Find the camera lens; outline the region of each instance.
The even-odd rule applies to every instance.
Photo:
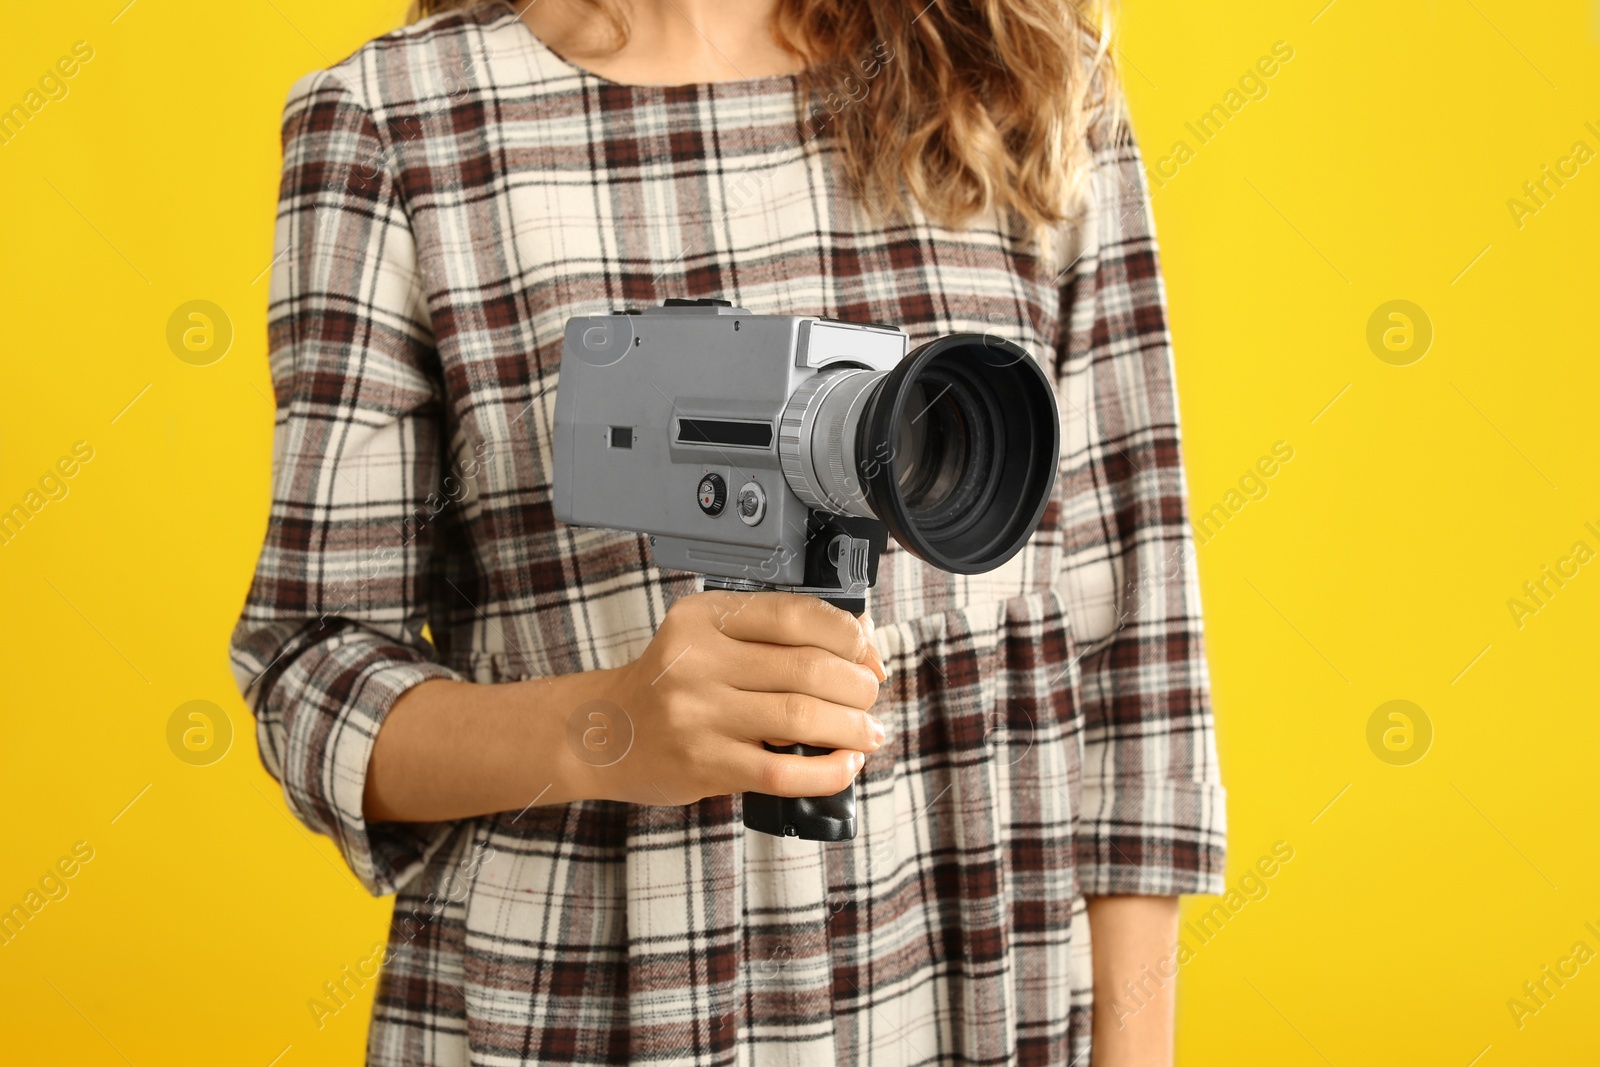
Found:
[[[914,350],[877,385],[858,425],[857,455],[871,457],[862,468],[867,503],[903,546],[933,565],[955,573],[977,573],[994,569],[1013,556],[1037,528],[1053,489],[1059,450],[1059,417],[1050,381],[1021,346],[989,335],[959,334],[937,339]],[[884,456],[881,442],[892,442]]]
[[[1024,349],[1014,343],[986,335],[957,333],[922,345],[887,373],[854,368],[824,372],[803,385],[791,399],[783,417],[779,446],[785,475],[796,494],[815,508],[881,519],[898,542],[929,563],[955,573],[977,573],[994,569],[1012,557],[1035,531],[1053,488],[1059,449],[1059,417],[1049,379]]]
[[[896,430],[892,459],[896,489],[914,521],[925,527],[944,527],[954,518],[974,515],[971,505],[975,494],[981,494],[993,473],[985,461],[993,433],[992,419],[984,404],[964,383],[938,381],[934,374],[908,387],[906,408]]]

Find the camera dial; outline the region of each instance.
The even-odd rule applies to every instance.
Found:
[[[708,473],[700,480],[698,488],[698,503],[700,508],[706,515],[713,516],[720,514],[726,501],[726,485],[721,476],[715,473]]]
[[[766,495],[760,484],[752,480],[745,483],[741,488],[737,499],[736,506],[739,517],[747,526],[757,525],[765,515],[766,507]]]

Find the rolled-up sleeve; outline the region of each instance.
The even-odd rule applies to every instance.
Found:
[[[443,393],[409,223],[378,126],[334,71],[321,71],[298,82],[290,93],[283,122],[284,157],[269,300],[269,352],[276,402],[271,509],[253,584],[231,641],[232,671],[256,718],[261,760],[282,786],[289,807],[307,826],[334,839],[358,879],[373,893],[394,892],[445,841],[453,825],[369,824],[362,815],[367,768],[376,735],[391,707],[407,690],[427,679],[456,676],[433,658],[433,647],[423,636],[442,463]]]
[[[1063,447],[1064,535],[1061,588],[1087,653],[1081,663],[1084,754],[1076,859],[1085,895],[1218,893],[1223,887],[1226,815],[1217,757],[1193,540],[1188,520],[1172,350],[1148,190],[1136,145],[1125,129],[1101,126],[1093,140],[1088,219],[1077,260],[1067,271],[1061,300],[1065,333],[1057,367],[1064,420],[1073,423]]]

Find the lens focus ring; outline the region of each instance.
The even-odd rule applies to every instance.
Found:
[[[798,497],[812,507],[826,508],[827,504],[814,491],[815,476],[809,440],[817,393],[828,381],[831,375],[817,375],[805,381],[790,398],[781,417],[779,431],[779,450],[781,466],[785,479]]]
[[[780,460],[785,479],[798,497],[812,507],[831,512],[872,517],[859,476],[854,474],[857,431],[867,398],[886,372],[854,368],[824,372],[805,381],[790,398],[780,422],[779,437]]]

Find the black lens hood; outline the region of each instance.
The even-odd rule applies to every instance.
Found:
[[[979,574],[999,567],[1017,553],[1037,529],[1053,492],[1060,449],[1060,418],[1051,381],[1027,351],[1015,343],[988,334],[967,333],[944,336],[919,346],[896,365],[874,391],[858,427],[857,457],[882,456],[893,444],[913,388],[930,369],[966,381],[987,394],[1002,416],[988,421],[992,434],[993,471],[997,480],[981,512],[954,526],[955,534],[925,528],[914,519],[898,486],[895,461],[862,464],[860,473],[868,504],[898,542],[925,562],[951,573]]]

